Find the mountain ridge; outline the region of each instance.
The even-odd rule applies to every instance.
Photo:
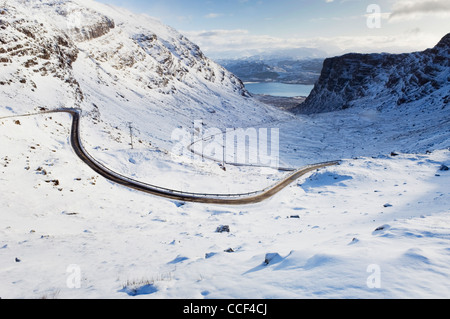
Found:
[[[252,98],[239,78],[203,54],[200,48],[176,30],[147,15],[133,13],[124,9],[88,0],[32,0],[28,1],[10,0],[0,15],[0,66],[3,70],[0,74],[0,111],[3,115],[30,113],[42,108],[55,109],[63,107],[74,107],[82,109],[86,118],[95,124],[102,123],[109,127],[101,130],[106,132],[115,127],[123,128],[124,123],[134,122],[138,133],[166,143],[171,141],[171,132],[178,127],[191,127],[194,120],[203,118],[210,127],[231,128],[239,123],[244,126],[272,120],[281,114],[274,108],[260,103]],[[148,127],[148,121],[159,124],[157,130]],[[88,131],[92,126],[86,125]]]
[[[248,58],[227,60],[225,59],[216,61],[245,82],[274,82],[290,84],[295,84],[312,85],[318,80],[324,59],[320,58],[305,58],[271,57],[256,56]]]
[[[299,105],[295,110],[296,113],[305,114],[321,113],[361,106],[361,107],[370,106],[379,110],[398,107],[411,103],[427,99],[426,105],[441,107],[446,107],[449,101],[448,90],[450,79],[449,61],[450,57],[450,34],[446,34],[435,47],[421,52],[398,54],[364,54],[352,53],[341,56],[326,59],[319,79],[310,95],[303,104]]]

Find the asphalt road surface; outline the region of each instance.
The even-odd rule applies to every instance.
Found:
[[[80,126],[81,110],[77,109],[68,108],[66,109],[60,109],[52,111],[44,111],[39,113],[6,117],[4,118],[10,118],[52,113],[69,113],[72,117],[72,124],[70,138],[71,144],[77,156],[87,165],[98,174],[110,181],[128,188],[153,195],[183,202],[191,202],[224,205],[247,205],[261,202],[272,197],[301,177],[315,170],[339,164],[339,161],[328,162],[311,165],[296,170],[291,174],[276,184],[259,192],[243,194],[226,194],[216,195],[210,194],[190,193],[159,187],[134,180],[121,175],[104,166],[97,161],[86,151],[82,145],[80,137]]]

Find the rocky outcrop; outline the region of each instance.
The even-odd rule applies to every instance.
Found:
[[[25,17],[17,18],[21,15],[16,11],[14,7],[10,7],[1,15],[0,22],[0,63],[3,63],[5,70],[15,70],[15,72],[4,72],[0,81],[0,85],[17,85],[28,87],[33,91],[38,87],[33,80],[37,75],[44,77],[50,76],[61,80],[67,88],[66,90],[72,92],[74,100],[79,103],[84,99],[78,83],[73,76],[72,71],[72,65],[77,59],[79,51],[69,36],[63,32],[55,30],[51,30],[43,24],[31,18]]]
[[[450,34],[447,34],[434,48],[423,51],[406,54],[349,54],[339,57],[330,58],[325,60],[320,78],[306,101],[295,109],[296,113],[308,114],[326,112],[345,109],[358,106],[368,106],[380,109],[396,107],[401,107],[405,104],[423,99],[438,91],[449,90],[450,76]],[[444,107],[448,105],[449,99],[448,95],[442,97],[437,103]]]
[[[226,85],[227,83],[232,85],[234,91],[243,96],[250,96],[241,80],[216,64],[205,56],[197,45],[191,42],[185,37],[181,35],[169,42],[159,38],[156,34],[150,33],[140,33],[132,36],[134,43],[133,49],[126,52],[120,52],[120,63],[114,63],[114,68],[119,69],[126,67],[130,67],[137,63],[141,63],[147,61],[147,65],[152,65],[155,72],[156,76],[149,79],[148,88],[153,89],[157,88],[162,93],[170,94],[175,92],[174,88],[170,84],[174,82],[187,82],[186,77],[191,73],[201,77],[208,82]],[[115,52],[109,52],[110,56],[115,55]]]
[[[9,66],[0,76],[0,85],[10,86],[7,91],[16,92],[28,88],[25,92],[31,101],[36,101],[44,96],[37,88],[52,92],[47,88],[52,85],[63,93],[64,97],[56,98],[56,104],[80,107],[86,95],[82,88],[80,75],[96,76],[93,82],[105,87],[117,85],[120,81],[143,91],[140,95],[149,94],[175,95],[180,91],[180,87],[186,90],[178,98],[199,101],[198,93],[188,92],[193,88],[200,88],[204,97],[220,96],[224,93],[240,96],[251,97],[241,80],[205,56],[198,46],[176,31],[151,18],[128,13],[123,17],[118,9],[98,4],[75,0],[31,0],[25,3],[18,0],[10,0],[5,8],[1,7],[0,18],[0,63]],[[117,93],[118,98],[126,101],[122,93]],[[61,81],[51,81],[48,77],[56,78]],[[78,62],[78,72],[74,62]],[[220,108],[226,104],[219,103]]]
[[[45,2],[42,5],[49,7],[54,7],[54,12],[58,14],[62,18],[64,27],[75,41],[86,41],[100,37],[110,32],[110,30],[115,28],[115,24],[114,20],[102,14],[91,9],[80,6],[76,3],[68,0],[55,3],[51,1]]]
[[[112,29],[116,27],[114,21],[104,16],[103,15],[95,24],[79,27],[75,27],[71,30],[75,35],[76,39],[79,41],[85,41],[97,38],[102,36],[108,33]]]

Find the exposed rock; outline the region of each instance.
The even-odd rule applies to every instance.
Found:
[[[78,49],[70,38],[61,30],[54,30],[36,20],[31,17],[24,17],[6,20],[1,21],[0,41],[2,48],[0,52],[0,62],[7,63],[14,63],[42,76],[51,76],[59,79],[68,86],[67,91],[72,91],[73,96],[75,101],[75,105],[83,100],[83,96],[79,85],[73,76],[72,67],[72,63],[76,61],[78,56]],[[18,68],[15,72],[3,75],[9,83],[19,83],[24,85],[36,89],[36,85],[33,81],[29,81],[22,75],[24,71]],[[22,15],[16,8],[11,7],[11,14],[18,15]]]
[[[278,262],[283,258],[277,253],[267,253],[265,257],[264,264],[269,265],[269,264]]]
[[[385,225],[380,226],[378,227],[374,230],[374,234],[385,230],[390,229],[390,225],[385,224]]]
[[[36,83],[29,80],[24,83],[24,74],[29,74],[33,76],[54,77],[61,80],[60,90],[66,94],[64,102],[72,107],[80,107],[85,100],[85,96],[73,67],[74,62],[78,61],[80,52],[83,54],[83,59],[90,61],[98,73],[92,72],[96,82],[100,85],[109,86],[120,78],[124,78],[151,94],[173,95],[179,91],[180,82],[189,87],[202,85],[204,79],[214,85],[203,91],[218,87],[238,96],[251,97],[241,80],[205,56],[199,47],[174,30],[148,18],[148,25],[130,27],[129,22],[115,21],[120,18],[114,10],[105,9],[102,5],[66,0],[59,1],[45,0],[41,1],[33,0],[26,2],[14,0],[8,2],[8,9],[0,19],[0,63],[17,65],[17,69],[4,74],[0,85],[9,85],[20,84],[31,89],[36,89]],[[40,15],[45,15],[46,19],[38,19],[33,14],[33,10]],[[111,67],[121,73],[107,72]],[[150,30],[154,27],[162,36]],[[51,83],[56,86],[56,82],[45,80],[46,83]],[[197,95],[193,100],[198,101]],[[210,94],[202,92],[209,97]]]
[[[222,225],[218,227],[217,226],[216,232],[220,233],[227,232],[229,233],[230,231],[230,229],[228,225]]]
[[[400,54],[359,54],[353,53],[325,60],[320,78],[312,92],[305,102],[296,108],[295,113],[311,114],[345,109],[358,106],[368,106],[379,109],[396,107],[400,107],[404,104],[426,98],[438,90],[448,90],[450,79],[450,34],[447,34],[434,48],[419,52]],[[446,104],[445,99],[436,102],[443,108]]]
[[[114,21],[104,16],[98,21],[92,25],[84,26],[80,28],[76,27],[71,31],[76,34],[76,39],[79,41],[85,41],[93,39],[98,38],[108,33],[112,29],[116,27]]]
[[[212,252],[208,253],[205,254],[205,259],[208,259],[216,255],[218,253]]]

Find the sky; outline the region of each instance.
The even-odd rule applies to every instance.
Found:
[[[380,52],[399,53],[418,51],[434,46],[442,37],[450,31],[450,0],[151,0],[97,0],[104,3],[120,6],[154,17],[176,29],[198,45],[209,56],[215,59],[247,56],[271,51],[298,48],[315,48],[315,54],[329,56],[351,52],[374,53]]]

